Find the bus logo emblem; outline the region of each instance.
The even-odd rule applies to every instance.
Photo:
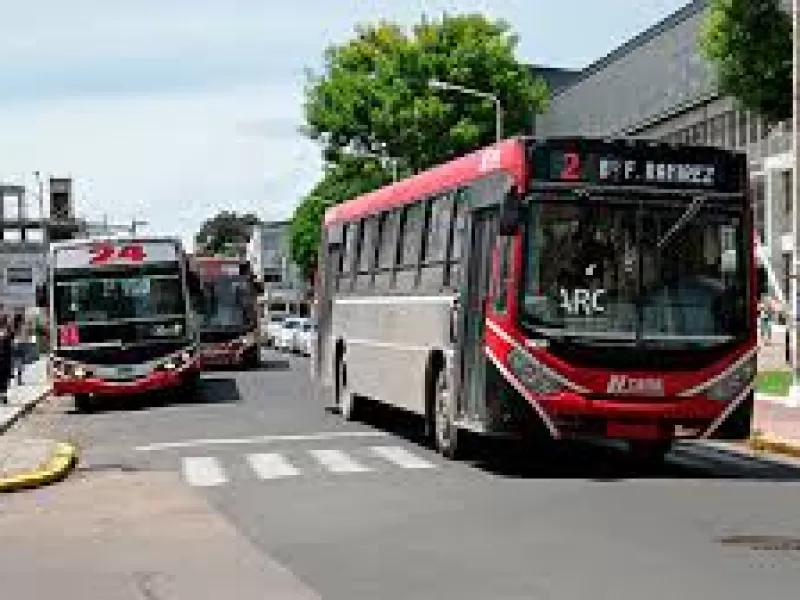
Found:
[[[609,394],[637,394],[659,396],[664,396],[664,380],[661,378],[647,378],[629,377],[625,375],[612,374],[609,379],[606,391]]]

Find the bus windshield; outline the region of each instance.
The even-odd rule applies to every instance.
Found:
[[[202,327],[213,329],[241,328],[246,325],[246,281],[240,277],[219,277],[206,282],[206,302],[202,317]]]
[[[118,275],[107,277],[98,275],[60,281],[56,280],[55,293],[55,317],[57,323],[95,323],[183,316],[187,313],[179,274],[142,276],[139,272],[128,276]]]
[[[611,343],[665,347],[708,346],[728,342],[746,333],[748,308],[743,205],[712,205],[689,197],[681,201],[625,198],[625,202],[595,197],[577,202],[556,197],[531,202],[528,210],[526,279],[523,292],[522,317],[525,325],[539,334],[581,343]]]

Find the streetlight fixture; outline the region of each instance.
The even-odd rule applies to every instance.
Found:
[[[455,84],[434,79],[428,81],[428,86],[433,89],[441,90],[456,91],[468,95],[492,101],[495,105],[496,113],[496,141],[500,142],[503,138],[503,108],[499,98],[493,94],[476,90]]]

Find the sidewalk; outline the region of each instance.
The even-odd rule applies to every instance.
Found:
[[[10,491],[47,484],[64,475],[75,462],[75,449],[71,446],[42,435],[20,419],[48,394],[49,388],[46,375],[46,361],[41,359],[26,366],[23,373],[21,386],[15,382],[10,386],[7,394],[8,404],[0,405],[0,492]]]

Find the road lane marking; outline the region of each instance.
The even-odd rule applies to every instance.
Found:
[[[237,438],[201,438],[175,442],[153,443],[134,447],[135,451],[147,452],[172,449],[182,449],[206,446],[218,446],[241,445],[299,441],[322,441],[347,438],[363,438],[388,437],[389,433],[378,431],[353,431],[351,432],[325,432],[308,434],[271,435]]]
[[[268,480],[294,476],[299,475],[300,471],[286,460],[281,454],[271,453],[260,453],[256,454],[248,454],[247,459],[257,476],[261,479]]]
[[[436,468],[436,465],[412,453],[401,446],[373,446],[369,449],[375,454],[386,460],[406,469],[429,469]]]
[[[328,470],[337,473],[343,473],[348,472],[352,473],[361,472],[367,472],[373,470],[356,461],[346,453],[340,450],[332,449],[321,449],[317,450],[313,449],[308,451],[318,462]]]
[[[182,460],[182,470],[183,478],[190,486],[201,487],[214,487],[225,483],[229,480],[217,459],[213,457],[184,457]]]

